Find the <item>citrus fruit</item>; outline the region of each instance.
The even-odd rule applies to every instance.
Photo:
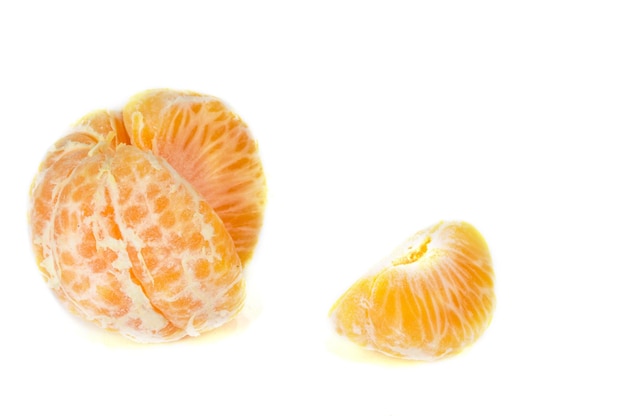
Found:
[[[483,237],[473,226],[464,222],[440,222],[413,235],[351,286],[336,302],[330,310],[331,321],[337,333],[362,346],[399,358],[429,361],[456,354],[477,340],[490,324],[495,306],[494,275],[489,249]]]
[[[126,120],[151,119],[141,111],[161,113],[161,103],[153,102],[150,108],[133,108],[130,116],[121,111],[96,111],[79,120],[67,135],[55,143],[45,157],[30,189],[29,226],[35,258],[45,280],[64,305],[81,317],[139,342],[156,342],[174,340],[208,331],[232,319],[244,305],[245,289],[240,252],[248,261],[258,238],[264,206],[265,184],[256,145],[242,121],[222,104],[226,117],[232,117],[230,129],[245,131],[245,141],[240,134],[230,135],[226,128],[214,133],[216,120],[200,110],[186,125],[192,130],[212,132],[213,142],[200,141],[189,151],[189,136],[177,135],[176,121],[163,118],[152,136],[168,141],[166,146],[155,149],[135,145],[142,138],[128,134],[137,132]],[[184,175],[173,166],[196,151],[206,156],[202,161],[211,165],[208,169],[199,160],[185,167]],[[230,201],[219,207],[230,215],[228,226],[205,195],[212,191],[223,196],[214,201]],[[254,183],[254,193],[249,187],[233,188],[232,179],[223,183],[215,178],[222,171],[227,171],[242,183]],[[167,90],[156,90],[145,94],[163,93],[171,96],[188,97],[190,93]],[[227,151],[214,156],[212,143],[219,140]],[[234,242],[231,231],[239,236],[238,245]],[[213,103],[220,100],[198,95]],[[176,142],[180,147],[180,156],[174,149]]]

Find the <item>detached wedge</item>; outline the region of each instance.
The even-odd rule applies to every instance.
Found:
[[[415,234],[374,267],[343,294],[330,309],[330,316],[335,330],[355,343],[391,356],[407,359],[431,361],[458,353],[476,341],[484,332],[491,322],[495,306],[494,273],[489,249],[483,237],[472,225],[464,222],[440,222]]]

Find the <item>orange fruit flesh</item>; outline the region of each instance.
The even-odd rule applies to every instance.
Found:
[[[56,275],[52,246],[48,243],[52,238],[53,227],[51,225],[52,213],[56,206],[59,197],[58,193],[59,189],[67,185],[68,179],[75,167],[86,158],[90,150],[98,142],[94,137],[77,132],[75,132],[58,141],[50,150],[40,167],[40,171],[33,181],[31,192],[29,215],[31,236],[35,259],[44,279],[62,300],[67,301],[64,291],[59,287]],[[76,311],[72,306],[71,308],[75,313]]]
[[[359,345],[396,357],[419,360],[433,360],[457,353],[477,340],[489,325],[495,305],[494,278],[492,263],[487,244],[475,228],[464,222],[441,222],[416,234],[395,250],[343,294],[331,308],[330,316],[336,331]]]
[[[173,340],[207,331],[231,319],[243,306],[245,287],[238,250],[222,220],[204,197],[162,157],[132,145],[121,112],[97,111],[80,120],[71,132],[52,147],[42,163],[31,188],[29,223],[35,258],[45,280],[62,302],[73,312],[106,328],[117,331],[134,340],[145,342]],[[257,236],[248,240],[246,252],[249,259]],[[263,204],[259,204],[257,217],[262,218]]]
[[[191,92],[176,92],[168,90],[150,90],[134,96],[123,109],[123,116],[132,144],[143,150],[148,150],[166,159],[173,168],[193,185],[198,192],[206,199],[223,221],[236,246],[243,265],[250,261],[262,224],[266,193],[265,179],[257,146],[244,122],[222,102],[214,97],[204,96]]]

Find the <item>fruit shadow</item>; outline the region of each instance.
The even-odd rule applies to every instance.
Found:
[[[326,349],[335,356],[343,360],[354,363],[367,364],[384,367],[414,367],[430,363],[425,361],[410,360],[389,356],[374,350],[361,347],[342,337],[331,332],[327,337],[326,342]]]

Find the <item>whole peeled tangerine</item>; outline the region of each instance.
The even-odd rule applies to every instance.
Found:
[[[160,89],[146,91],[131,98],[121,111],[97,111],[84,117],[48,151],[33,182],[30,193],[29,224],[35,258],[46,282],[66,307],[86,320],[140,342],[162,342],[199,334],[217,327],[232,319],[242,308],[245,296],[242,268],[251,258],[262,224],[266,193],[266,184],[257,146],[245,123],[217,98],[191,92]]]

